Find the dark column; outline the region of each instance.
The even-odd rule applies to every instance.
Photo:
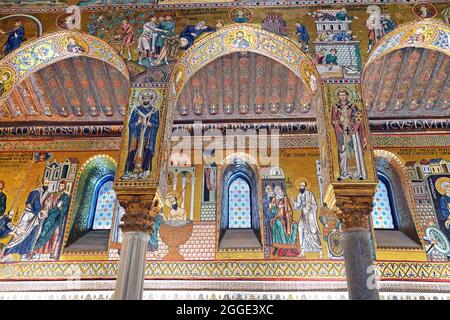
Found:
[[[343,224],[343,234],[342,243],[344,254],[347,285],[348,289],[349,299],[354,300],[379,300],[378,288],[376,280],[376,268],[374,264],[370,247],[369,232],[369,215],[372,210],[372,197],[361,197],[355,196],[353,197],[337,197],[336,201],[337,209],[337,216]]]

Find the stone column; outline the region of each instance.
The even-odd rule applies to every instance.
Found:
[[[138,300],[142,299],[144,282],[145,268],[145,261],[147,250],[148,235],[152,230],[155,218],[161,209],[159,200],[156,199],[154,195],[144,195],[132,196],[120,194],[119,199],[120,203],[125,209],[125,214],[122,220],[124,223],[122,227],[123,234],[122,247],[120,253],[120,259],[114,296],[114,300]]]
[[[346,276],[349,298],[351,300],[379,300],[379,295],[376,280],[376,268],[374,264],[370,247],[369,232],[369,216],[372,211],[372,197],[348,196],[340,196],[336,198],[336,213],[343,226],[342,244],[343,248],[345,263]]]

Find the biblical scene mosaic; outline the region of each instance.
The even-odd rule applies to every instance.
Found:
[[[303,280],[345,280],[343,237],[345,226],[332,201],[340,186],[349,185],[374,194],[369,222],[371,252],[384,280],[449,281],[450,233],[450,154],[448,147],[450,12],[446,3],[332,4],[321,5],[266,2],[265,6],[240,5],[224,1],[201,8],[179,1],[64,1],[0,1],[0,137],[0,280],[49,279],[76,276],[81,279],[115,279],[122,246],[126,206],[117,198],[142,190],[161,191],[147,243],[145,278],[150,279]],[[219,158],[223,143],[213,145],[212,138],[224,134],[227,129],[272,133],[280,131],[278,164],[253,163],[249,146]],[[199,132],[208,139],[183,141],[171,139],[181,132],[192,138]],[[195,150],[203,158],[196,162]]]

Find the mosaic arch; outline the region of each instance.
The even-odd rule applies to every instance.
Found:
[[[414,115],[418,117],[446,117],[448,112],[448,95],[445,89],[448,82],[447,67],[450,60],[450,27],[436,20],[426,19],[402,25],[380,40],[370,54],[364,68],[361,83],[365,105],[369,117],[391,116],[393,118],[410,117]]]
[[[207,64],[217,58],[236,52],[254,52],[268,57],[282,64],[288,68],[303,81],[306,87],[310,90],[310,75],[314,75],[316,79],[321,79],[313,62],[306,54],[302,52],[299,46],[290,40],[266,31],[247,25],[230,25],[222,28],[198,41],[180,57],[172,72],[169,83],[169,104],[174,105],[185,83],[199,70]],[[318,92],[309,92],[315,94]]]
[[[158,129],[163,131],[164,137],[160,146],[160,153],[164,157],[158,157],[158,166],[164,163],[163,158],[168,159],[168,147],[177,100],[185,84],[198,71],[209,63],[218,58],[236,52],[254,52],[270,58],[284,65],[300,78],[308,89],[312,99],[312,103],[322,108],[322,94],[321,85],[317,86],[315,92],[311,91],[312,82],[321,83],[320,77],[312,60],[302,51],[298,45],[287,39],[269,32],[247,25],[232,25],[226,26],[194,43],[178,60],[171,73],[167,88],[168,92],[164,98],[164,127]],[[164,190],[165,182],[165,177],[163,173],[154,180],[159,180],[160,190]],[[124,187],[127,183],[120,182]]]
[[[125,63],[118,53],[108,44],[102,40],[86,34],[64,30],[44,35],[35,40],[26,43],[16,50],[4,57],[0,62],[0,77],[4,84],[4,90],[0,98],[0,104],[4,101],[13,90],[17,86],[24,80],[35,72],[59,61],[70,58],[80,56],[84,56],[105,62],[114,67],[129,80],[129,74]]]
[[[379,59],[390,52],[404,48],[411,47],[425,48],[442,52],[450,56],[450,27],[438,20],[430,19],[426,19],[424,20],[411,22],[402,25],[387,35],[379,41],[370,53],[364,68],[363,77],[364,79],[364,72],[373,60]]]

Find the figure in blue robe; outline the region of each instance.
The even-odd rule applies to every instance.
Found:
[[[302,50],[303,48],[306,53],[309,49],[310,36],[305,26],[299,23],[296,23],[296,33],[298,37],[298,41],[302,46]]]
[[[131,178],[133,174],[138,174],[140,179],[148,176],[152,168],[152,162],[155,151],[157,134],[160,118],[159,111],[153,104],[156,99],[156,93],[151,92],[142,93],[141,100],[142,104],[133,110],[129,122],[129,150],[125,170],[125,174],[123,178]]]
[[[325,64],[336,65],[338,65],[337,51],[336,49],[331,49],[330,53],[325,56]]]
[[[397,23],[387,15],[381,17],[381,23],[383,27],[384,31],[384,34],[386,34],[392,31],[397,27]]]
[[[163,218],[160,214],[156,216],[153,227],[152,231],[150,234],[148,242],[148,250],[152,252],[157,251],[158,249],[158,238],[160,226],[163,220]]]
[[[445,194],[443,195],[442,195],[439,202],[440,206],[441,219],[438,219],[440,223],[441,227],[441,229],[447,236],[450,240],[450,196],[446,194]]]
[[[43,212],[47,210],[44,205],[49,195],[48,188],[44,183],[43,187],[30,192],[26,202],[26,206],[17,226],[16,235],[7,245],[4,252],[5,255],[16,253],[22,255],[30,253],[33,248],[36,238],[39,232],[40,224],[44,217],[42,216]]]
[[[5,54],[8,54],[21,46],[22,43],[26,40],[25,37],[25,29],[21,20],[17,21],[16,20],[15,26],[11,31],[7,32],[7,40],[5,44],[4,45],[4,50]]]
[[[157,37],[155,43],[155,48],[157,53],[160,53],[162,49],[164,46],[167,34],[168,35],[173,35],[175,34],[175,30],[176,24],[174,20],[172,20],[172,16],[168,15],[163,18],[165,19],[160,21],[157,27],[157,29],[162,31],[157,31]]]
[[[449,196],[446,194],[440,198],[440,206],[441,214],[444,218],[448,219],[450,215],[450,196]]]
[[[341,10],[337,12],[335,16],[338,21],[350,21],[354,19],[355,19],[355,17],[348,15],[346,10],[347,9],[343,8]]]
[[[271,222],[275,217],[277,213],[277,208],[269,205],[273,202],[275,195],[273,191],[271,186],[266,186],[266,193],[264,196],[262,203],[263,204],[264,224],[265,229],[264,231],[265,237],[266,257],[270,256],[270,250],[272,243],[273,232]]]
[[[0,216],[3,216],[4,212],[5,214],[6,208],[7,197],[6,195],[3,191],[0,190]],[[1,182],[0,184],[1,186]]]
[[[341,32],[334,34],[333,33],[332,40],[335,41],[349,41],[353,40],[353,36],[351,32],[349,31],[347,32]]]
[[[58,200],[58,204],[53,209],[49,210],[47,218],[43,221],[40,234],[34,246],[34,251],[35,251],[43,247],[50,240],[58,228],[60,237],[63,233],[63,223],[64,219],[68,212],[70,204],[70,196],[66,192],[62,192]]]
[[[195,40],[202,34],[206,32],[212,32],[216,30],[216,28],[207,26],[202,20],[201,22],[197,23],[197,25],[189,25],[182,31],[180,35],[180,39],[185,39],[186,42],[182,48],[183,49],[187,49],[192,46]]]
[[[14,227],[11,222],[13,214],[7,214],[9,215],[4,215],[0,217],[0,239],[7,237],[12,231],[13,231]]]

